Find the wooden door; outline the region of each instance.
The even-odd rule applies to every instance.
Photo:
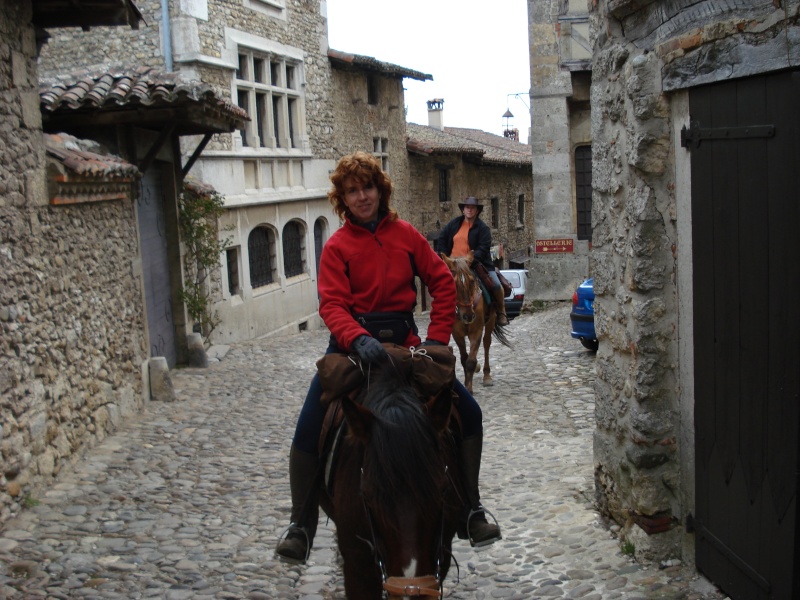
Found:
[[[790,71],[705,86],[690,91],[690,127],[683,142],[691,151],[693,249],[696,473],[696,556],[698,569],[734,599],[800,599],[800,543],[797,494],[800,459],[800,236],[796,230],[800,224],[800,71]]]

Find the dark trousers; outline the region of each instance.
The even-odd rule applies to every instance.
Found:
[[[293,441],[294,446],[300,450],[309,454],[316,454],[326,409],[321,404],[322,387],[319,376],[315,374],[313,378],[299,416]],[[454,390],[459,398],[457,407],[461,420],[464,439],[482,433],[482,411],[477,402],[461,382],[456,379],[454,385]]]

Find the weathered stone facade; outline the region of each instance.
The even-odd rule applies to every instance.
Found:
[[[528,0],[531,87],[531,133],[529,142],[532,148],[533,194],[536,199],[534,224],[536,241],[571,239],[573,251],[561,253],[534,252],[529,263],[531,298],[543,300],[565,300],[571,298],[577,285],[589,276],[589,253],[592,241],[590,228],[584,223],[590,220],[589,210],[585,205],[591,198],[578,197],[578,193],[588,196],[585,185],[579,188],[576,182],[578,165],[585,169],[585,162],[577,160],[576,152],[588,150],[592,142],[589,103],[589,83],[591,76],[591,55],[588,31],[588,6],[586,0]]]
[[[85,448],[92,446],[143,403],[139,371],[144,355],[142,291],[131,260],[138,246],[132,197],[121,200],[63,206],[50,206],[46,182],[45,151],[39,106],[35,37],[30,3],[4,2],[0,4],[0,99],[2,159],[0,166],[0,394],[0,462],[0,523],[37,495],[65,465],[77,459]]]
[[[223,343],[293,329],[320,326],[316,288],[316,264],[322,244],[339,225],[327,199],[328,175],[341,155],[358,149],[385,156],[395,187],[394,206],[404,215],[410,214],[402,81],[407,70],[369,60],[353,63],[351,57],[339,56],[339,67],[329,54],[324,3],[295,0],[268,2],[233,0],[198,0],[191,2],[169,1],[169,20],[164,21],[159,0],[146,0],[138,4],[147,22],[133,42],[128,32],[109,30],[88,31],[89,42],[69,31],[58,31],[42,55],[42,70],[51,76],[86,66],[131,65],[131,59],[148,53],[148,63],[212,85],[219,94],[244,107],[253,118],[244,130],[214,136],[190,173],[223,194],[228,211],[221,220],[222,236],[230,238],[230,252],[226,252],[212,297],[221,322],[212,335],[212,342]],[[250,254],[253,236],[270,235],[270,274],[263,281],[253,275],[261,259]],[[288,269],[282,239],[299,227],[301,274]],[[188,156],[200,139],[182,140],[182,151]],[[119,52],[130,42],[131,52]]]
[[[454,153],[428,157],[415,154],[409,154],[410,179],[412,184],[410,193],[415,200],[415,207],[409,219],[420,231],[427,235],[437,232],[450,220],[462,214],[457,204],[470,195],[477,197],[484,206],[480,218],[491,227],[494,222],[490,198],[498,198],[499,213],[496,217],[497,227],[492,227],[493,244],[503,246],[503,254],[496,263],[502,268],[509,268],[509,256],[526,257],[533,241],[533,201],[531,197],[531,175],[529,165],[519,166],[475,165],[463,160],[462,155]],[[450,200],[441,203],[439,199],[439,168],[443,165],[452,166],[448,174],[452,183]],[[518,220],[518,199],[520,194],[524,195],[524,221]]]
[[[691,189],[686,150],[680,147],[680,127],[689,121],[686,87],[799,65],[796,42],[792,48],[788,33],[798,20],[798,2],[762,3],[747,10],[732,8],[728,2],[702,2],[685,11],[662,12],[659,3],[612,0],[595,2],[592,15],[594,49],[592,73],[593,245],[590,257],[595,296],[595,321],[601,348],[597,355],[595,459],[596,491],[600,509],[624,525],[638,557],[648,559],[676,556],[694,562],[693,537],[685,533],[687,517],[694,509],[694,417],[692,341]]]

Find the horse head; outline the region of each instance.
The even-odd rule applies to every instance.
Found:
[[[471,269],[471,265],[474,260],[474,254],[471,249],[467,256],[452,258],[442,253],[442,258],[453,276],[456,284],[456,310],[457,318],[465,325],[471,325],[475,320],[478,313],[477,309],[481,299],[481,290]]]
[[[411,385],[395,376],[372,378],[362,396],[362,404],[344,398],[342,405],[348,429],[344,452],[353,452],[359,460],[340,463],[336,470],[358,467],[358,475],[350,480],[352,490],[336,481],[338,487],[337,534],[344,563],[346,593],[349,599],[377,599],[384,593],[391,599],[419,595],[441,599],[442,584],[450,565],[452,540],[455,533],[459,503],[458,499],[455,453],[448,431],[453,395],[449,386],[423,403]],[[389,365],[382,370],[383,375],[392,369]]]

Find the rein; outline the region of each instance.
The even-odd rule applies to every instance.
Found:
[[[362,502],[369,527],[372,541],[359,537],[363,541],[371,548],[376,563],[380,570],[383,582],[384,600],[399,600],[410,597],[427,597],[441,600],[443,596],[443,583],[441,575],[442,552],[443,544],[444,514],[442,514],[438,549],[439,553],[435,574],[412,577],[387,576],[385,564],[378,549],[377,538],[373,524],[372,514],[362,493]],[[448,480],[450,480],[449,471],[445,468]],[[364,472],[361,468],[361,476],[363,481]]]
[[[481,291],[474,279],[468,277],[462,272],[453,275],[456,281],[457,296],[456,303],[456,312],[458,315],[461,309],[469,309],[476,310],[481,298]],[[466,294],[467,302],[462,300]],[[474,295],[472,293],[474,289]]]

